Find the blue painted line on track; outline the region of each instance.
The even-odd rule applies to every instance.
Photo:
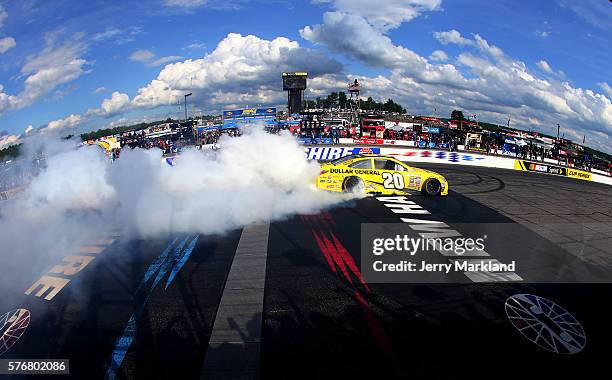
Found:
[[[178,261],[173,268],[168,278],[165,288],[166,290],[170,286],[176,276],[190,257],[194,249],[198,239],[200,235],[196,235],[192,240],[188,246],[183,253],[182,257]]]
[[[150,265],[137,289],[135,295],[139,294],[141,289],[145,287],[148,281],[157,273],[155,279],[149,288],[147,293],[131,316],[126,326],[122,335],[117,341],[111,357],[110,364],[105,375],[105,379],[110,380],[114,380],[119,369],[135,337],[137,329],[138,322],[141,317],[148,302],[149,297],[171,267],[172,269],[164,289],[168,289],[176,276],[190,257],[196,245],[199,235],[186,236],[177,246],[178,238],[174,238],[165,249]],[[190,239],[191,240],[186,249],[182,250]],[[171,256],[168,254],[175,248]]]

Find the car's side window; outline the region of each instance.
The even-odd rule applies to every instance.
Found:
[[[355,162],[349,165],[349,167],[357,169],[372,169],[371,159],[364,159]]]
[[[385,159],[375,159],[374,162],[374,168],[380,170],[395,170],[395,164],[396,163],[391,160]]]
[[[395,170],[398,171],[408,171],[408,169],[404,166],[398,163],[395,163]]]

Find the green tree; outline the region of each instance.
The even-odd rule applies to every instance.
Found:
[[[347,98],[346,93],[342,91],[338,93],[338,97],[339,107],[342,108],[347,108]]]
[[[338,104],[338,94],[337,92],[333,92],[329,94],[327,98],[328,106],[331,108],[336,108]]]
[[[15,144],[17,145],[12,145],[2,149],[0,149],[0,161],[9,160],[14,158],[18,156],[22,144]]]
[[[304,100],[302,106],[303,109],[309,109],[316,108],[316,102],[312,100]]]
[[[321,109],[319,108],[323,108],[323,102],[321,98],[319,97],[317,97],[316,100],[316,108]]]
[[[462,111],[460,110],[453,110],[451,114],[451,119],[454,120],[465,120],[465,118]]]

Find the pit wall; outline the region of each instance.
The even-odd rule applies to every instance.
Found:
[[[535,162],[507,157],[491,156],[468,152],[451,152],[443,150],[422,149],[398,147],[342,145],[340,146],[315,146],[305,147],[306,157],[311,160],[324,161],[333,160],[351,154],[379,154],[394,157],[404,162],[413,163],[431,163],[472,166],[535,172],[543,174],[562,176],[579,180],[601,183],[612,185],[612,177],[554,165],[547,163]]]

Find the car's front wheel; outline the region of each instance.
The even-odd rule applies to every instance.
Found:
[[[442,188],[441,184],[438,179],[433,178],[429,178],[423,184],[421,189],[421,193],[425,195],[434,196],[440,195]]]
[[[345,180],[344,185],[344,190],[345,192],[356,193],[365,193],[365,185],[362,179],[358,177],[350,177]]]

